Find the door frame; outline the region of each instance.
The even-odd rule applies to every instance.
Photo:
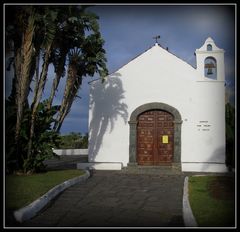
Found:
[[[166,111],[170,113],[174,116],[174,144],[173,161],[172,165],[179,166],[180,166],[181,162],[181,131],[182,119],[180,114],[178,110],[175,108],[167,104],[158,102],[154,102],[150,103],[144,104],[136,108],[132,113],[130,117],[129,124],[130,128],[129,139],[129,161],[128,166],[137,166],[137,132],[138,116],[142,113],[146,111],[153,110],[162,110]]]

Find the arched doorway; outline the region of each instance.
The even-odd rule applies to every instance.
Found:
[[[155,102],[142,105],[137,108],[132,112],[129,123],[130,127],[129,159],[129,165],[159,165],[164,164],[164,161],[172,164],[173,165],[180,165],[181,159],[181,127],[182,121],[181,116],[177,109],[169,105],[162,103]],[[146,160],[143,159],[141,163],[140,159],[141,155],[138,155],[140,143],[138,142],[140,138],[138,138],[141,132],[142,124],[147,123],[144,121],[154,121],[154,128],[151,132],[151,125],[144,133],[148,133],[150,137],[148,138],[150,141],[151,134],[152,132],[153,140],[156,141],[151,144],[147,143],[147,138],[144,144],[144,148],[141,154],[146,154]],[[166,129],[164,131],[164,123],[156,125],[158,121],[163,121],[162,120],[169,119],[169,124],[167,125],[165,121]],[[159,147],[154,150],[151,146]],[[169,151],[167,153],[165,149],[168,147]],[[148,119],[149,115],[154,115]],[[161,142],[157,142],[157,139],[161,140]],[[164,155],[160,156],[165,152],[165,157]],[[147,151],[147,146],[150,152]],[[168,145],[168,146],[164,146],[163,144]],[[171,129],[168,132],[167,129]],[[170,123],[171,125],[169,128]],[[158,131],[161,130],[161,132]]]
[[[149,110],[151,111],[146,111],[142,113],[138,116],[137,133],[137,165],[168,165],[172,164],[173,160],[174,144],[174,122],[173,124],[174,119],[173,115],[165,111],[159,110]]]

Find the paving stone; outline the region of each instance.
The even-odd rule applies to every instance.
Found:
[[[140,174],[118,171],[94,171],[92,177],[83,183],[75,185],[67,189],[58,197],[39,215],[29,221],[22,224],[22,226],[28,226],[33,225],[39,227],[45,226],[74,227],[141,227],[145,226],[150,227],[160,227],[165,226],[169,227],[182,225],[182,201],[184,176],[175,174],[164,175],[163,173],[145,173],[142,169]]]

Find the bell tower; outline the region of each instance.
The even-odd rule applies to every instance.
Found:
[[[195,52],[196,56],[197,70],[198,71],[202,80],[209,81],[213,80],[220,81],[225,81],[225,77],[224,58],[224,50],[217,47],[211,37],[208,37],[202,47],[198,49],[197,48]]]

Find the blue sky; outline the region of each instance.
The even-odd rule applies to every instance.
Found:
[[[201,47],[209,35],[213,39],[218,47],[225,50],[225,65],[226,83],[231,92],[232,102],[234,98],[235,78],[235,9],[234,5],[188,5],[181,4],[177,5],[165,5],[159,4],[157,5],[99,5],[90,7],[88,10],[96,13],[99,17],[100,30],[105,43],[104,47],[106,51],[107,62],[107,66],[110,73],[115,71],[135,57],[153,46],[155,42],[152,36],[161,35],[159,42],[163,47],[168,47],[170,52],[189,63],[195,67],[196,63],[194,53],[196,49]],[[70,112],[66,118],[61,129],[61,133],[64,134],[71,132],[79,132],[84,133],[88,132],[88,95],[89,87],[87,83],[90,79],[86,79],[83,83],[82,87],[79,92],[81,99],[77,98],[74,103]],[[60,97],[63,91],[64,82],[64,78],[60,84],[55,104],[61,103]],[[46,97],[49,92],[49,86],[51,86],[51,75],[44,92]]]

